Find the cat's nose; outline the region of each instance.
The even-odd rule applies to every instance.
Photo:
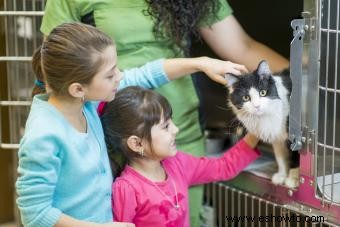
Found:
[[[261,110],[260,109],[260,105],[256,105],[256,107],[254,104],[254,109],[257,111]]]
[[[259,104],[255,104],[253,105],[255,109],[259,109],[260,107],[260,105]]]

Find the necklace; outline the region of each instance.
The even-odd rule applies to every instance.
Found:
[[[173,207],[177,210],[180,208],[179,201],[178,203],[177,189],[175,184],[171,178],[170,179],[170,180],[174,188],[175,192],[176,203],[175,205],[172,201],[160,188],[152,181],[153,184],[162,195],[171,203]]]

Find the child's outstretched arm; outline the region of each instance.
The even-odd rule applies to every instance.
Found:
[[[258,143],[258,139],[254,136],[248,133],[244,138],[228,150],[220,157],[216,158],[202,157],[199,158],[183,152],[178,152],[174,158],[174,163],[178,163],[176,169],[178,169],[184,173],[188,186],[198,184],[207,183],[215,181],[228,180],[233,178],[239,174],[244,168],[260,156],[260,152],[258,150],[254,149]]]
[[[213,80],[226,86],[226,82],[224,78],[225,73],[230,73],[238,75],[248,71],[243,65],[235,64],[229,61],[224,61],[207,57],[198,57],[196,58],[184,58],[162,59],[152,61],[140,67],[126,70],[125,69],[122,81],[120,82],[119,89],[129,86],[139,86],[150,89],[159,87],[167,83],[171,80],[177,79],[189,74],[201,71],[205,73]]]
[[[180,58],[168,59],[164,61],[164,69],[170,80],[176,79],[185,75],[193,73],[200,71],[204,72],[209,78],[221,84],[226,85],[226,82],[223,76],[227,73],[231,73],[237,75],[248,72],[245,66],[228,61],[224,61],[207,57],[198,57],[196,58]]]

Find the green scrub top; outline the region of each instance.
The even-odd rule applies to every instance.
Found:
[[[140,66],[150,61],[161,58],[166,58],[183,57],[183,53],[174,49],[169,39],[165,38],[155,39],[154,35],[152,31],[154,24],[151,17],[144,14],[143,11],[147,9],[146,3],[142,0],[48,0],[46,5],[41,30],[47,36],[53,28],[65,22],[80,22],[82,17],[86,15],[92,14],[94,18],[95,26],[110,36],[115,41],[118,55],[118,67],[123,70],[129,68]],[[173,121],[179,127],[180,131],[177,136],[176,142],[179,149],[183,149],[180,144],[187,144],[202,138],[198,117],[198,107],[199,103],[195,89],[192,80],[190,76],[185,76],[155,90],[168,99],[173,109]],[[212,15],[201,23],[202,26],[209,26],[233,13],[225,0],[218,0],[222,3],[218,11],[217,15]],[[201,147],[199,150],[205,149]]]

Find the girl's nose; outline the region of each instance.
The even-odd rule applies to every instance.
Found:
[[[120,82],[123,78],[123,74],[117,67],[117,73],[116,82]]]
[[[173,123],[171,124],[173,124],[173,128],[172,132],[173,134],[177,134],[179,130],[177,126]]]

